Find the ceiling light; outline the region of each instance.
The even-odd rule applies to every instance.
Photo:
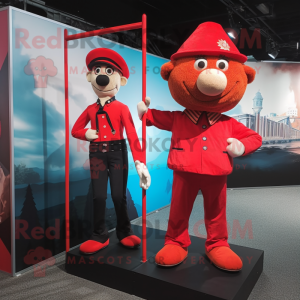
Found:
[[[233,38],[234,40],[235,38],[235,37],[233,33],[232,32],[228,32],[229,37]]]
[[[268,53],[268,54],[271,58],[276,59],[277,55],[278,57],[279,51],[279,50],[275,48],[271,49]]]
[[[260,4],[256,6],[258,10],[264,14],[269,14],[270,11],[268,6],[267,6],[263,3]]]
[[[240,33],[240,24],[235,22],[233,18],[233,12],[230,10],[228,10],[228,18],[231,30],[229,30],[226,28],[227,29],[226,31],[229,36],[234,39],[236,39]]]

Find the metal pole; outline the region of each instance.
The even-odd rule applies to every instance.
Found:
[[[68,32],[66,28],[64,31],[64,68],[65,90],[65,209],[66,241],[66,252],[68,252],[70,248],[69,231],[69,113],[68,90],[68,44],[67,40]]]
[[[142,17],[142,22],[107,28],[71,35],[68,35],[67,29],[64,30],[64,68],[65,90],[65,164],[65,211],[66,229],[65,227],[66,235],[66,252],[68,252],[70,248],[69,223],[69,113],[68,90],[68,41],[78,39],[94,36],[98,36],[111,33],[122,31],[138,29],[142,28],[142,99],[145,103],[146,91],[146,45],[147,41],[146,30],[146,16],[144,13]],[[142,197],[142,207],[143,205],[142,214],[143,223],[142,232],[143,262],[147,261],[146,242],[146,192],[143,188]],[[144,115],[142,122],[142,149],[145,162],[146,164],[146,120]]]
[[[147,22],[145,13],[144,15],[143,13],[142,20],[142,101],[146,102],[145,101],[146,93],[146,55],[147,39],[146,22]],[[143,189],[142,192],[142,261],[145,262],[147,261],[147,246],[146,242],[147,237],[146,228],[146,190]],[[146,165],[146,116],[144,115],[142,119],[142,149],[144,157],[145,163]]]
[[[77,39],[95,36],[97,35],[101,35],[118,32],[123,31],[138,29],[140,29],[142,26],[142,22],[137,22],[139,23],[135,23],[124,25],[113,27],[95,30],[72,35],[67,36],[67,41]]]

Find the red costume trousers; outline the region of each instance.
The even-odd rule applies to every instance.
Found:
[[[199,190],[201,190],[204,198],[204,218],[207,235],[205,246],[208,252],[218,246],[229,246],[227,242],[228,238],[226,215],[226,199],[227,175],[216,176],[214,175],[206,175],[188,172],[174,171],[171,206],[167,233],[165,239],[165,244],[172,244],[179,245],[182,247],[188,247],[191,243],[188,231],[189,221],[194,202]]]

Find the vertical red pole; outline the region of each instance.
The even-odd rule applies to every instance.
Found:
[[[147,15],[143,14],[142,19],[142,101],[146,102],[145,101],[146,93],[146,50],[147,42],[146,21],[146,16]],[[147,246],[146,241],[147,243],[146,237],[147,239],[146,228],[146,190],[142,189],[142,262],[146,262],[147,260]],[[146,116],[144,115],[142,119],[142,149],[144,157],[145,163],[146,165]]]
[[[65,230],[66,236],[66,252],[68,252],[70,247],[69,232],[69,113],[68,90],[68,42],[66,39],[67,35],[68,37],[68,32],[66,28],[64,31],[64,69],[65,91],[65,220],[66,226]]]

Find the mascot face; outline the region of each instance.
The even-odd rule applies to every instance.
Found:
[[[255,70],[235,60],[227,58],[223,56],[218,57],[214,56],[203,56],[201,57],[185,57],[163,64],[161,71],[161,76],[168,81],[169,88],[173,98],[182,106],[189,109],[202,111],[217,112],[221,113],[229,110],[235,107],[243,97],[247,84],[253,82],[255,75]]]
[[[90,82],[95,93],[99,98],[112,97],[116,95],[120,88],[120,86],[124,86],[127,82],[127,78],[123,76],[121,72],[117,69],[112,66],[105,64],[94,65],[91,71],[87,72],[86,76],[88,82]]]

